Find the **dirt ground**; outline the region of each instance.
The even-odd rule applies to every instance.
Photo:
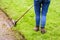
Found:
[[[9,18],[8,15],[5,14],[4,11],[3,12],[0,8],[0,40],[25,40],[24,36],[23,35],[22,36],[20,32],[20,34],[17,32],[12,30],[11,28],[14,26],[13,23],[12,19]]]

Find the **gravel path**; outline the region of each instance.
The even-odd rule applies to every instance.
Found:
[[[0,40],[25,40],[23,36],[17,32],[12,30],[11,28],[13,27],[13,23],[11,19],[1,10],[0,11]]]

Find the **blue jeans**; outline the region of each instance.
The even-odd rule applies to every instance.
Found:
[[[34,6],[36,17],[36,26],[40,27],[38,26],[42,25],[40,26],[44,28],[46,23],[46,16],[48,11],[49,3],[50,5],[50,0],[34,0]]]

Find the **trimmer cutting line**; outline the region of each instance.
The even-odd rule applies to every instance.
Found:
[[[33,6],[33,5],[25,11],[17,20],[13,21],[13,25],[16,26],[17,22],[29,11]],[[6,12],[5,12],[0,8],[6,15],[7,16],[9,17]]]

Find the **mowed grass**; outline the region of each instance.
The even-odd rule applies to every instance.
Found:
[[[39,32],[35,32],[33,29],[35,25],[35,19],[34,8],[31,9],[22,19],[18,22],[16,27],[13,28],[16,29],[18,31],[22,32],[26,38],[28,40],[60,40],[60,0],[51,0],[51,1],[48,13],[47,12],[47,16],[46,27],[45,25],[47,32],[45,34],[41,34],[39,30]],[[10,17],[15,20],[23,14],[33,3],[33,0],[0,0],[0,7],[4,9],[5,13],[6,11]]]

